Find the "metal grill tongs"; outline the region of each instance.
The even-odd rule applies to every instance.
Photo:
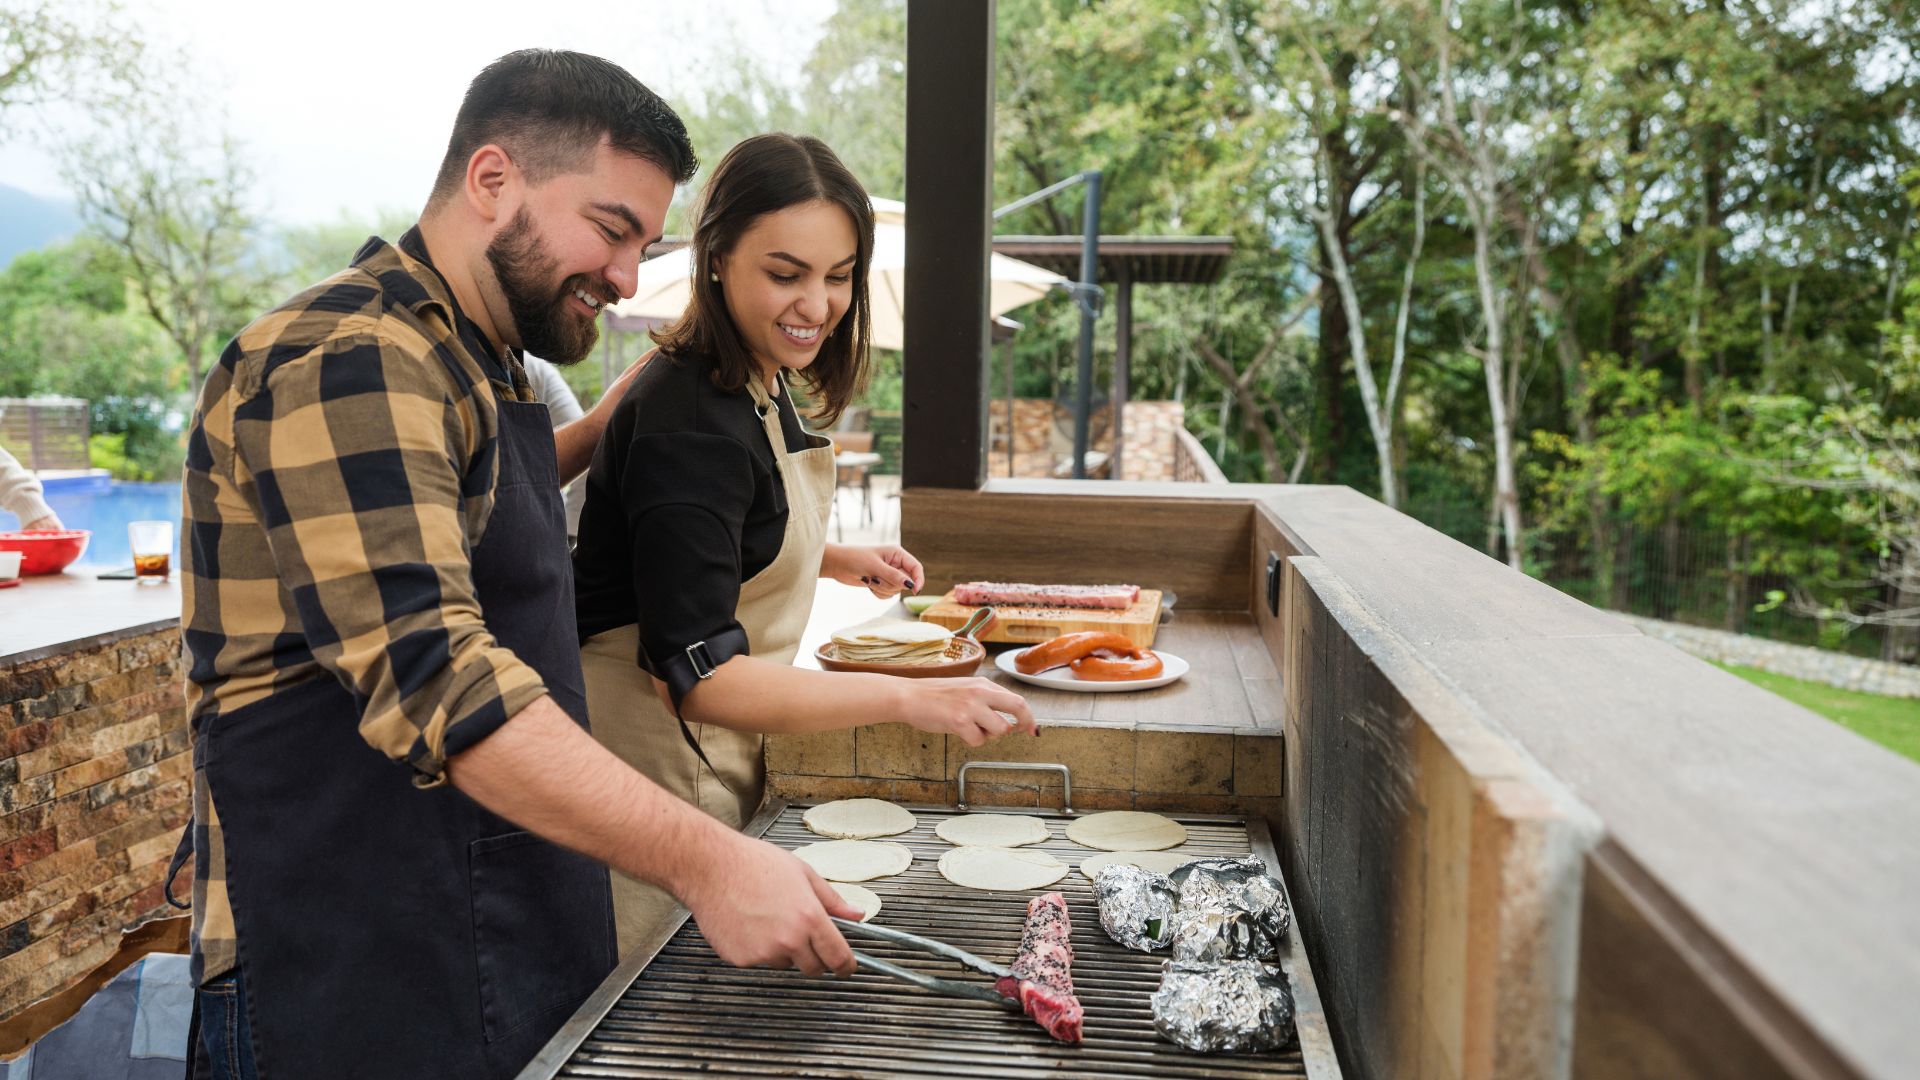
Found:
[[[1012,977],[1011,968],[984,959],[947,943],[894,929],[829,916],[844,933],[859,934],[908,946],[927,953],[955,961],[968,968],[996,979]],[[1007,998],[991,987],[922,974],[854,949],[853,955],[859,965],[939,994],[993,1002],[1020,1012],[1023,1008],[1017,1000]]]

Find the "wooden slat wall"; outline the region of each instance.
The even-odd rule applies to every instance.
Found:
[[[1618,846],[1605,842],[1588,858],[1585,876],[1572,1075],[1578,1080],[1637,1080],[1660,1077],[1696,1077],[1705,1080],[1808,1080],[1861,1075],[1856,1069],[1833,1055],[1774,994],[1725,957],[1724,949]]]
[[[1245,568],[1253,513],[1247,499],[1193,500],[1145,496],[1066,498],[1040,493],[907,488],[902,495],[902,544],[926,565],[929,590],[945,591],[958,581],[988,579],[1070,584],[1131,583],[1175,592],[1177,609],[1246,612],[1251,604]],[[1125,485],[1152,490],[1155,485]]]
[[[31,470],[84,470],[90,467],[89,446],[90,423],[86,403],[52,403],[18,399],[0,399],[0,444]]]
[[[1564,883],[1598,826],[1520,751],[1476,720],[1417,659],[1415,651],[1370,611],[1314,556],[1294,556],[1284,565],[1282,673],[1287,703],[1286,868],[1349,1075],[1383,1080],[1561,1076],[1571,1016],[1567,950],[1577,928],[1577,909]]]

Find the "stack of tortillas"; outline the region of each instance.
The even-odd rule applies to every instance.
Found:
[[[832,639],[839,660],[856,663],[883,663],[908,665],[936,663],[945,659],[953,631],[932,623],[880,617],[836,632]]]

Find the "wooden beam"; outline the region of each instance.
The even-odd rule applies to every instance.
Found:
[[[989,261],[991,236],[993,77],[995,6],[993,0],[908,0],[906,199],[908,207],[902,450],[903,486],[974,490],[984,481],[987,388]]]

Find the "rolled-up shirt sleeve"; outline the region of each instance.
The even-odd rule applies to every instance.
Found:
[[[641,653],[635,660],[666,683],[677,708],[698,683],[698,673],[686,650],[702,642],[698,664],[716,667],[751,648],[736,614],[742,579],[742,532],[755,490],[754,462],[744,444],[721,435],[676,433],[636,435],[627,453],[619,485],[626,510]]]
[[[370,337],[348,337],[275,364],[234,405],[234,480],[255,499],[280,581],[290,596],[308,647],[316,660],[363,703],[358,731],[372,747],[413,767],[423,786],[443,781],[446,760],[473,745],[546,692],[539,675],[488,633],[472,580],[465,517],[474,494],[486,491],[498,447],[476,429],[473,400],[458,398],[434,362]]]

